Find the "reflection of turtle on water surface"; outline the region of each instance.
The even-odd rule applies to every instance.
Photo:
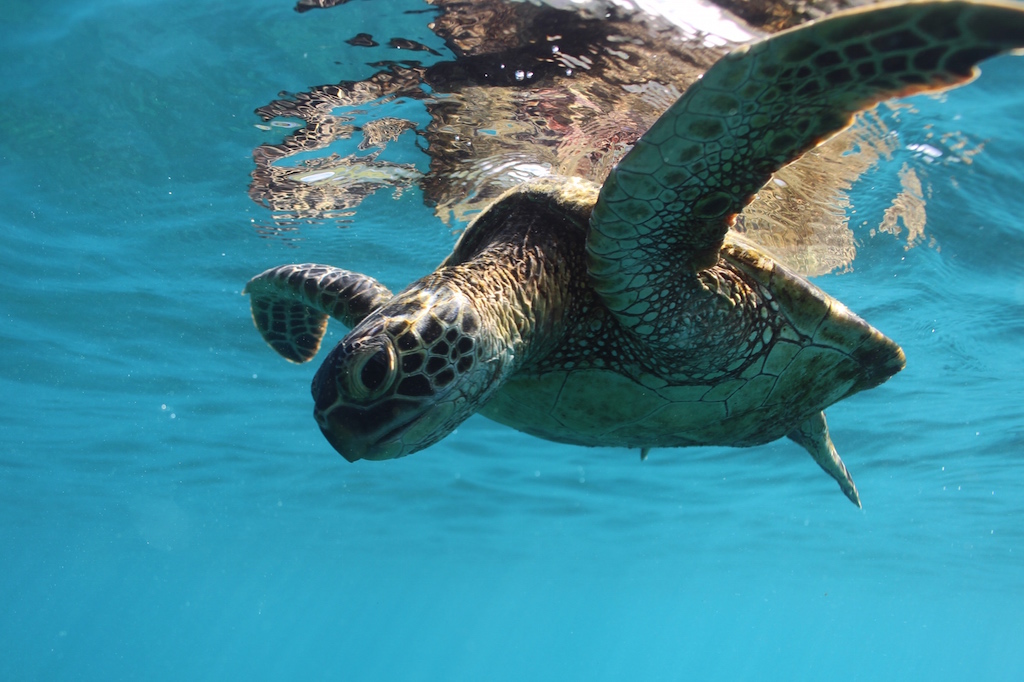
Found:
[[[429,50],[388,49],[364,33],[346,42],[354,46],[379,46],[372,56],[399,59],[372,63],[379,71],[364,80],[318,86],[263,106],[256,112],[273,126],[296,126],[295,118],[306,122],[281,142],[257,147],[250,196],[273,211],[273,224],[258,228],[275,234],[297,235],[305,223],[351,224],[362,200],[383,188],[393,188],[396,198],[408,187],[419,187],[426,202],[447,225],[461,227],[505,191],[536,176],[577,176],[602,184],[612,166],[692,82],[731,47],[842,5],[866,0],[817,0],[792,4],[785,0],[716,0],[745,18],[704,22],[696,30],[639,12],[616,9],[591,14],[508,0],[430,0],[431,29],[454,56],[428,64],[419,60]],[[896,153],[905,158],[899,177],[900,190],[889,193],[873,178],[872,200],[892,201],[878,230],[906,237],[907,246],[931,242],[924,233],[926,196],[931,192],[928,162],[968,161],[978,149],[966,140],[915,132],[914,146],[890,129],[910,108],[904,105],[859,114],[851,127],[778,172],[740,216],[733,228],[767,247],[801,275],[815,275],[848,268],[858,251],[848,220],[858,212],[847,194],[853,182]],[[336,5],[338,0],[312,0],[299,8]],[[381,44],[409,46],[414,40],[379,38]],[[925,149],[932,155],[906,159],[910,148]],[[429,160],[425,173],[409,160]],[[600,10],[601,0],[581,5]],[[696,22],[686,10],[683,20]],[[865,229],[857,239],[871,238]]]
[[[839,14],[734,51],[716,63],[646,132],[600,186],[584,179],[555,177],[532,181],[501,196],[472,223],[441,267],[395,295],[368,276],[321,265],[287,265],[264,272],[249,283],[254,320],[267,342],[286,358],[300,362],[315,356],[329,315],[353,329],[328,356],[313,381],[316,419],[328,440],[347,460],[402,457],[435,443],[475,412],[543,438],[569,443],[641,448],[705,445],[752,446],[787,436],[807,449],[858,506],[858,494],[829,437],[822,409],[856,392],[876,386],[903,368],[903,353],[897,345],[742,236],[729,231],[734,219],[778,170],[844,127],[855,113],[886,98],[948,87],[969,81],[979,60],[1024,45],[1024,11],[1014,6],[960,1],[881,5]]]

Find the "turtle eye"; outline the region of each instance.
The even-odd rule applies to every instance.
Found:
[[[348,376],[348,388],[353,397],[364,400],[373,399],[387,391],[394,381],[396,373],[396,361],[394,351],[387,345],[382,347],[366,349],[358,353],[353,360]]]

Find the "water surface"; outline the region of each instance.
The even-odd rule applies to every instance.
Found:
[[[456,239],[413,189],[366,198],[352,226],[312,225],[296,240],[273,238],[256,228],[272,217],[247,196],[252,149],[270,140],[252,111],[280,93],[372,74],[364,53],[343,42],[354,34],[399,35],[445,49],[425,26],[431,15],[388,12],[368,1],[301,15],[279,0],[213,5],[157,0],[97,0],[55,13],[21,2],[9,7],[1,41],[0,306],[5,322],[0,337],[0,479],[2,483],[0,676],[13,679],[660,679],[1020,679],[1024,672],[1024,414],[1024,228],[1023,60],[1003,57],[987,63],[978,82],[937,99],[920,98],[894,124],[905,145],[854,187],[859,254],[852,271],[815,280],[905,347],[909,367],[892,381],[829,410],[832,434],[860,489],[865,510],[857,511],[801,450],[787,441],[751,449],[656,450],[642,465],[636,452],[552,445],[474,417],[438,446],[401,461],[348,465],[324,442],[310,416],[309,382],[316,367],[285,364],[259,341],[240,290],[250,276],[274,264],[318,260],[365,272],[396,288],[435,267]],[[904,240],[868,234],[882,220],[904,163],[921,170],[931,243],[907,250]],[[926,135],[961,134],[983,150],[967,163],[945,158],[929,165],[911,148]]]

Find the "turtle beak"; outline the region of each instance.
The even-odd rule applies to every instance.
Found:
[[[314,416],[322,433],[331,446],[350,463],[362,459],[377,461],[396,458],[407,454],[400,438],[393,438],[391,432],[381,437],[371,429],[358,428],[366,424],[369,415],[349,414],[360,411],[342,407],[326,411],[314,409]]]

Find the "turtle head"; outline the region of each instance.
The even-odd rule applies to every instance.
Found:
[[[363,320],[331,351],[313,379],[314,415],[326,439],[346,460],[381,460],[406,456],[440,440],[481,407],[484,400],[501,382],[500,345],[483,339],[480,318],[468,297],[448,285],[429,290],[426,286],[405,291]]]

